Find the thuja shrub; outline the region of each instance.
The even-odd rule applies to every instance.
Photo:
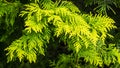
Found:
[[[106,16],[100,15],[85,14],[81,13],[79,9],[71,2],[67,1],[59,1],[54,2],[50,0],[37,0],[33,1],[30,1],[30,3],[23,6],[21,7],[23,8],[19,15],[20,16],[23,18],[24,18],[24,29],[22,30],[23,32],[21,37],[13,41],[12,42],[5,50],[7,51],[7,58],[8,62],[13,61],[17,59],[21,62],[24,60],[28,60],[30,63],[34,62],[35,64],[38,57],[36,56],[41,55],[46,56],[46,54],[48,50],[46,50],[49,45],[49,48],[52,40],[55,46],[59,46],[54,43],[54,42],[62,42],[67,46],[66,50],[71,52],[67,54],[63,52],[62,54],[60,53],[57,61],[53,62],[52,63],[50,66],[52,66],[56,68],[64,68],[71,67],[75,68],[75,67],[79,68],[80,67],[85,67],[82,65],[82,61],[85,61],[88,65],[96,67],[96,66],[100,66],[101,67],[105,64],[109,66],[112,63],[120,63],[120,54],[118,50],[115,46],[115,44],[107,44],[105,43],[106,37],[113,37],[113,36],[109,34],[109,31],[114,28],[116,28],[116,26],[114,26],[114,20]],[[7,12],[9,11],[7,9],[3,9]],[[1,19],[4,13],[2,12],[1,17]],[[7,14],[6,15],[10,16],[13,14]],[[7,4],[2,2],[1,2],[3,4]],[[55,40],[56,37],[58,41]],[[82,57],[83,59],[83,60],[81,59]],[[11,27],[13,26],[8,26]]]

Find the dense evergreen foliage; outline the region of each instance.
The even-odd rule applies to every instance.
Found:
[[[120,1],[114,0],[75,0],[71,1],[63,0],[25,0],[27,1],[21,0],[0,0],[0,54],[1,52],[0,59],[0,68],[34,68],[32,67],[39,68],[95,68],[102,67],[100,68],[110,67],[114,67],[118,68],[120,63],[119,40],[119,28],[116,17],[110,15],[111,13],[114,15],[119,13],[113,8],[118,8],[119,10]]]

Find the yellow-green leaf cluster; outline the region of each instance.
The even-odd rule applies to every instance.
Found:
[[[10,46],[5,49],[6,50],[9,52],[7,54],[8,58],[8,62],[13,60],[17,58],[17,56],[20,61],[21,61],[25,59],[29,60],[30,63],[35,62],[36,62],[37,58],[37,54],[40,54],[45,55],[44,52],[45,44],[47,44],[43,42],[45,42],[45,39],[47,43],[47,39],[48,40],[50,39],[46,37],[49,35],[47,33],[47,36],[39,34],[40,33],[35,34],[37,33],[32,33],[30,34],[24,35],[17,40],[13,42]]]
[[[45,55],[44,51],[46,43],[48,43],[51,37],[57,37],[60,42],[65,42],[65,43],[68,47],[68,49],[73,51],[72,54],[73,55],[62,55],[62,60],[61,58],[59,62],[58,60],[58,67],[62,65],[61,63],[65,63],[63,66],[65,66],[65,64],[71,62],[73,62],[73,64],[78,64],[79,66],[79,62],[80,58],[84,58],[86,62],[90,62],[91,64],[98,65],[102,66],[103,63],[109,64],[112,62],[113,62],[117,61],[115,58],[117,56],[118,60],[119,58],[119,54],[117,50],[118,49],[110,49],[110,51],[111,55],[106,55],[108,54],[107,50],[105,50],[105,53],[101,53],[100,51],[102,47],[107,48],[105,44],[105,40],[107,36],[111,36],[110,35],[108,32],[112,29],[117,27],[114,26],[114,20],[106,16],[96,15],[95,16],[87,14],[77,14],[80,12],[77,7],[70,2],[64,1],[59,2],[55,2],[55,3],[50,0],[41,0],[40,2],[36,3],[30,3],[29,5],[25,5],[25,10],[22,11],[20,15],[20,16],[25,17],[25,24],[24,35],[15,41],[7,48],[5,49],[9,52],[7,53],[8,59],[8,61],[11,61],[16,58],[19,58],[20,61],[24,59],[25,59],[29,60],[30,64],[31,62],[35,62],[37,59],[37,55],[40,54]],[[74,9],[69,8],[70,5]],[[110,58],[107,59],[105,58],[109,56]],[[110,60],[112,55],[112,61]],[[113,53],[116,51],[117,51],[117,53]],[[56,41],[54,38],[53,41]],[[71,59],[72,57],[72,61]],[[118,61],[119,62],[120,62],[119,60]]]

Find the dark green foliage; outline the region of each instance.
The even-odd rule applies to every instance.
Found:
[[[96,7],[94,7],[94,10],[99,13],[105,15],[107,15],[107,11],[110,10],[115,14],[117,13],[115,12],[113,7],[112,6],[120,7],[120,0],[86,0],[84,1],[86,5],[87,8],[87,6],[96,5]]]
[[[6,41],[7,38],[13,33],[15,28],[13,28],[15,21],[16,17],[18,16],[20,4],[19,2],[9,3],[10,2],[5,3],[0,1],[0,10],[1,8],[0,13],[0,25],[1,29],[0,27],[1,34],[0,35],[1,35],[0,40],[0,42]]]

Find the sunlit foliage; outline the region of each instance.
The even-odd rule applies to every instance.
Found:
[[[82,67],[82,61],[84,61],[90,65],[103,67],[102,66],[105,64],[109,66],[111,62],[112,63],[116,63],[116,62],[120,63],[120,54],[118,50],[115,46],[115,44],[106,44],[105,42],[107,37],[113,38],[113,36],[109,34],[109,30],[116,28],[116,26],[114,26],[114,20],[106,16],[104,16],[100,14],[96,15],[88,14],[82,14],[78,8],[71,2],[67,1],[59,1],[54,2],[50,0],[33,0],[35,1],[30,1],[30,3],[23,6],[21,7],[25,7],[20,12],[19,16],[23,18],[24,18],[24,26],[23,33],[21,37],[13,41],[12,42],[5,50],[6,52],[7,50],[7,60],[8,62],[13,61],[17,59],[21,62],[27,59],[30,63],[34,62],[35,63],[36,62],[38,58],[37,56],[41,55],[46,56],[47,51],[46,49],[50,43],[51,41],[56,42],[55,38],[53,37],[58,38],[59,42],[63,42],[67,47],[67,51],[72,51],[68,54],[64,54],[66,53],[61,54],[56,62],[51,62],[51,66],[53,66],[57,68],[68,68],[66,67],[78,68]],[[14,25],[15,17],[17,16],[17,12],[15,15],[10,15],[19,10],[15,10],[16,6],[18,6],[20,2],[15,2],[11,4],[6,8],[12,7],[11,11],[2,7],[7,5],[6,4],[8,3],[4,3],[0,2],[2,5],[1,9],[0,14],[1,20],[5,21],[8,20],[5,23],[7,26],[9,21],[10,26],[7,27],[12,27],[13,23]],[[5,16],[5,20],[1,17]],[[7,16],[7,14],[10,18],[9,20]],[[83,60],[80,59],[83,58]],[[4,28],[7,29],[9,28]],[[56,43],[51,43],[54,44]]]

